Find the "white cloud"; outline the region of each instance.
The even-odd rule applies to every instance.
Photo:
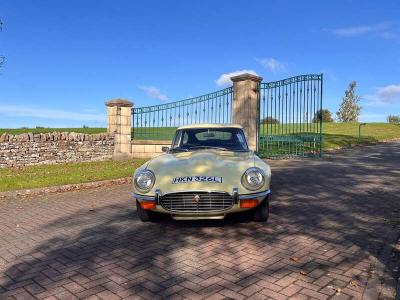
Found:
[[[388,39],[396,37],[397,35],[393,30],[393,23],[389,22],[383,22],[375,24],[359,26],[347,27],[332,29],[324,29],[324,31],[329,31],[340,37],[355,37],[367,35],[374,35],[383,38]]]
[[[84,121],[100,121],[104,122],[106,118],[106,114],[96,114],[82,113],[62,110],[56,109],[50,109],[35,107],[30,107],[18,105],[8,105],[0,104],[0,115],[11,117],[28,117],[46,119],[69,120],[86,122]]]
[[[232,85],[231,77],[247,73],[258,76],[258,75],[255,71],[251,70],[238,70],[233,72],[227,73],[225,73],[219,76],[219,78],[215,81],[217,85],[222,86]]]
[[[168,101],[168,97],[165,94],[161,93],[160,89],[157,88],[153,86],[139,86],[139,88],[145,92],[149,97],[160,100],[161,101]]]
[[[286,69],[287,63],[281,62],[274,58],[262,58],[260,59],[256,59],[257,62],[261,64],[264,68],[271,72],[275,74],[278,73],[286,72]]]
[[[400,84],[398,85],[389,85],[385,87],[378,89],[377,94],[377,95],[381,100],[390,102],[399,101],[400,101]]]
[[[396,85],[397,84],[393,84],[383,87],[377,88],[375,94],[371,95],[365,95],[364,97],[367,101],[366,105],[371,106],[378,106],[387,105],[400,104],[400,84]]]

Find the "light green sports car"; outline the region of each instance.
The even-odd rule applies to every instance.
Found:
[[[170,214],[173,219],[180,220],[207,219],[222,219],[228,214],[233,213],[244,212],[255,221],[267,221],[269,213],[269,204],[271,171],[269,165],[259,158],[253,151],[249,150],[242,127],[237,125],[200,124],[202,125],[183,126],[177,129],[170,148],[163,149],[165,153],[148,161],[135,171],[133,178],[133,196],[137,203],[137,213],[142,221],[150,221],[155,219],[159,213]]]

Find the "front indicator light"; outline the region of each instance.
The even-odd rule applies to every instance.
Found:
[[[258,204],[259,203],[257,199],[244,199],[240,200],[240,208],[253,208],[257,206]]]
[[[141,201],[140,204],[141,208],[147,210],[151,209],[155,209],[156,207],[156,203],[153,201]]]

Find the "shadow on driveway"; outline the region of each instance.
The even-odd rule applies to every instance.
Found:
[[[166,218],[156,223],[141,223],[136,216],[130,200],[100,206],[92,211],[85,208],[41,226],[40,231],[55,233],[55,237],[45,240],[10,264],[0,279],[0,291],[6,297],[33,297],[42,298],[53,295],[60,298],[97,296],[106,299],[133,296],[149,299],[170,298],[204,298],[211,295],[234,299],[249,297],[271,298],[300,297],[327,298],[336,294],[360,299],[373,268],[371,258],[376,258],[387,270],[393,280],[398,275],[389,271],[392,267],[390,259],[381,255],[383,247],[392,247],[390,243],[397,240],[400,205],[400,144],[393,143],[362,148],[328,156],[322,160],[301,160],[272,162],[274,195],[269,223],[248,223],[236,215],[223,221],[177,222]]]

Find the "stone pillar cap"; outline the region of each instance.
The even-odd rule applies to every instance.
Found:
[[[105,102],[105,105],[108,107],[115,107],[113,106],[122,107],[133,107],[133,102],[131,102],[127,100],[119,98],[118,98],[116,99],[115,99]]]
[[[248,80],[259,82],[260,82],[264,79],[262,77],[255,75],[247,73],[242,73],[244,74],[237,75],[230,78],[232,82],[237,82],[241,81]]]

